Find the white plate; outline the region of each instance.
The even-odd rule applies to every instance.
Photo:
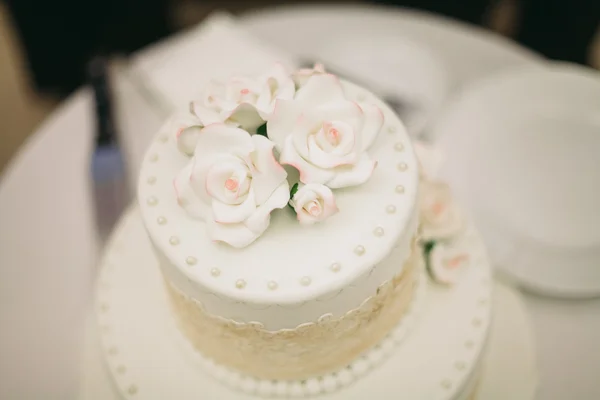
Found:
[[[484,79],[468,88],[440,118],[432,131],[437,143],[447,155],[442,176],[451,183],[458,197],[473,213],[475,220],[487,243],[492,259],[496,265],[530,289],[548,294],[571,297],[600,295],[600,125],[600,74],[590,69],[562,63],[541,67],[520,68]]]

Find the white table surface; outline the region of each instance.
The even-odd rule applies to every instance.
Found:
[[[5,171],[0,182],[0,343],[0,398],[37,399],[75,399],[80,386],[78,373],[84,324],[90,299],[92,281],[98,252],[93,224],[93,212],[88,175],[93,133],[92,96],[83,89],[71,97],[40,127]],[[499,69],[539,61],[535,55],[497,36],[454,22],[417,13],[368,10],[357,8],[330,8],[308,7],[303,9],[281,9],[247,17],[242,24],[259,37],[276,45],[294,49],[302,56],[319,57],[310,50],[320,40],[325,28],[337,21],[339,29],[363,29],[374,32],[398,32],[428,44],[446,64],[457,88],[473,79]],[[600,300],[565,301],[542,298],[524,294],[525,303],[531,313],[537,342],[541,382],[538,399],[600,399],[600,345]]]

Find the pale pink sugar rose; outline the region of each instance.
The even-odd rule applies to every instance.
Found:
[[[299,69],[293,73],[292,77],[297,87],[302,87],[308,82],[309,78],[315,75],[322,75],[326,74],[325,68],[323,64],[316,63],[313,68],[305,68]]]
[[[204,126],[201,120],[190,112],[179,114],[169,120],[166,130],[174,135],[178,150],[183,153],[189,156],[193,155],[196,146],[198,135]]]
[[[370,178],[376,165],[376,161],[371,159],[367,152],[380,130],[383,123],[383,114],[379,108],[369,103],[360,104],[347,100],[339,79],[331,74],[311,76],[303,87],[298,90],[293,100],[277,99],[275,110],[267,124],[268,137],[275,142],[281,153],[279,162],[295,167],[300,173],[300,182],[323,184],[331,188],[341,188],[362,184]]]
[[[204,220],[207,226],[209,237],[216,241],[221,241],[237,248],[245,247],[262,235],[269,225],[271,212],[275,209],[285,207],[290,199],[286,172],[273,156],[274,143],[261,135],[250,135],[247,131],[220,123],[207,126],[200,133],[192,160],[175,178],[174,185],[179,204],[191,215]]]
[[[458,208],[454,203],[450,188],[446,183],[439,181],[423,181],[421,184],[421,237],[423,241],[450,239],[460,234],[464,228],[464,219]]]
[[[339,211],[335,201],[333,193],[331,189],[321,184],[313,184],[302,185],[289,201],[297,215],[298,221],[303,225],[310,225],[324,220],[335,214]]]
[[[431,251],[428,262],[429,269],[435,281],[442,284],[451,285],[457,283],[460,278],[471,263],[471,257],[465,246],[460,243],[446,243],[440,242],[435,245]]]
[[[222,122],[243,128],[249,132],[253,132],[268,119],[272,112],[277,99],[293,99],[295,91],[295,85],[288,71],[281,64],[277,64],[263,75],[256,77],[232,77],[225,83],[211,82],[207,88],[201,100],[190,103],[190,111],[201,120],[204,126],[214,123]]]

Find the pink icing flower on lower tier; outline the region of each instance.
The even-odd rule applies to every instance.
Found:
[[[315,223],[323,221],[339,211],[332,191],[327,187],[321,184],[308,184],[300,187],[292,196],[290,203],[297,215],[298,221],[303,225],[311,225]]]
[[[370,178],[376,165],[376,161],[371,159],[367,152],[378,134],[383,123],[383,115],[379,108],[372,104],[358,104],[346,99],[341,85],[337,77],[328,74],[311,76],[303,87],[298,90],[293,100],[278,99],[273,114],[267,123],[267,131],[269,138],[275,142],[281,153],[279,162],[295,167],[300,173],[300,180],[304,183],[318,183],[333,188],[341,188],[362,184]]]
[[[286,172],[273,156],[274,143],[261,135],[250,135],[247,131],[220,123],[210,125],[202,129],[198,136],[194,156],[185,168],[175,178],[174,185],[179,204],[192,216],[205,221],[210,239],[224,242],[234,247],[241,248],[247,246],[264,233],[270,222],[270,213],[275,209],[285,207],[290,198]]]
[[[458,243],[447,243],[439,242],[434,245],[429,254],[427,265],[430,274],[436,282],[448,285],[457,283],[460,278],[470,264],[471,260],[470,254],[462,244]]]
[[[449,239],[460,234],[464,228],[464,220],[462,215],[453,200],[450,188],[446,183],[439,181],[426,181],[421,182],[421,237],[423,241],[440,240]]]
[[[210,83],[201,99],[190,104],[190,111],[201,120],[204,126],[214,123],[224,122],[231,125],[238,126],[250,132],[254,133],[258,127],[264,124],[271,114],[277,99],[292,99],[296,89],[289,72],[280,64],[276,64],[266,73],[256,77],[243,76],[230,78],[226,83],[214,82]]]

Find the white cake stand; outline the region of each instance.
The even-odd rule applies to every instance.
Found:
[[[502,286],[496,285],[494,318],[490,338],[486,337],[484,328],[491,320],[489,301],[490,269],[482,252],[483,248],[478,236],[470,233],[466,237],[472,245],[476,262],[463,277],[460,290],[443,288],[427,283],[418,322],[399,346],[388,349],[389,357],[378,366],[348,387],[319,397],[328,400],[388,399],[392,392],[409,399],[463,399],[477,383],[479,399],[533,399],[537,382],[530,327],[522,306],[514,293]],[[221,383],[199,366],[197,353],[183,351],[182,340],[174,327],[161,277],[137,209],[133,208],[123,218],[106,251],[98,284],[97,318],[102,352],[118,393],[125,398],[154,399],[174,398],[178,399],[249,400],[258,397],[236,391]],[[487,351],[483,361],[483,379],[470,373],[478,358],[478,352]],[[98,391],[84,388],[82,398],[98,398]],[[93,384],[92,380],[84,378],[84,383]]]

